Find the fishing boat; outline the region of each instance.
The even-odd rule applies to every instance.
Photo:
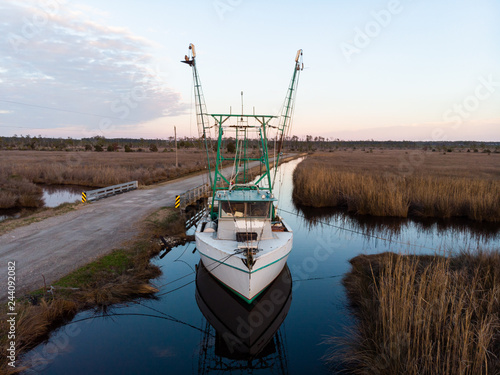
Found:
[[[277,213],[276,207],[278,200],[273,193],[277,169],[285,136],[289,134],[299,76],[302,69],[302,50],[298,51],[295,58],[292,77],[280,116],[254,114],[244,114],[242,98],[242,114],[211,114],[207,112],[196,64],[196,53],[192,43],[189,48],[189,53],[182,62],[192,66],[198,127],[200,138],[205,144],[207,156],[208,180],[212,190],[212,194],[206,215],[198,223],[195,234],[196,246],[205,267],[216,279],[245,301],[251,303],[269,286],[282,270],[292,249],[293,231]],[[274,138],[273,157],[270,150],[273,143]],[[257,178],[251,171],[257,170]],[[275,134],[271,139],[273,130]]]

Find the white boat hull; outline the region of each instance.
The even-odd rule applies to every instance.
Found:
[[[293,235],[292,231],[273,232],[273,238],[258,241],[258,251],[254,258],[254,264],[249,269],[244,262],[247,256],[238,252],[238,246],[243,243],[231,240],[217,240],[215,233],[205,233],[197,231],[195,235],[196,241],[196,246],[203,264],[210,273],[222,283],[249,303],[253,301],[280,273],[285,265],[292,247]]]

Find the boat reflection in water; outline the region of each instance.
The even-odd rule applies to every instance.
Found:
[[[280,327],[285,319],[290,307],[292,298],[292,282],[290,272],[287,265],[273,282],[253,303],[249,304],[244,301],[218,282],[206,269],[200,261],[197,268],[196,283],[196,300],[199,307],[206,320],[201,342],[198,373],[205,374],[214,371],[239,371],[271,369],[273,373],[287,373],[287,361],[284,342]]]

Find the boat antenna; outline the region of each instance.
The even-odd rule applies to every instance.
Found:
[[[241,91],[241,99],[242,109],[242,113],[241,122],[243,122],[244,108],[243,95],[243,91]]]

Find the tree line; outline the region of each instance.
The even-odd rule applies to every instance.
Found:
[[[7,150],[73,151],[108,152],[122,151],[127,152],[145,152],[172,151],[175,147],[175,139],[171,136],[166,139],[154,138],[107,138],[100,136],[79,139],[71,138],[56,138],[25,135],[15,135],[10,137],[0,136],[0,149]],[[308,135],[301,137],[294,135],[285,139],[281,146],[273,139],[268,140],[268,149],[278,148],[283,151],[309,152],[314,151],[332,151],[346,149],[359,149],[368,152],[375,149],[417,149],[450,152],[456,149],[466,149],[472,152],[486,151],[493,152],[500,152],[500,142],[451,141],[447,142],[415,141],[378,141],[372,140],[358,141],[324,138],[326,137]],[[177,147],[181,149],[204,149],[205,143],[203,139],[192,137],[182,137],[177,139]],[[222,146],[230,152],[234,152],[237,146],[234,138],[226,138]],[[259,149],[260,143],[259,139],[251,139],[246,142],[247,148]],[[215,140],[210,140],[211,147],[215,147]]]

